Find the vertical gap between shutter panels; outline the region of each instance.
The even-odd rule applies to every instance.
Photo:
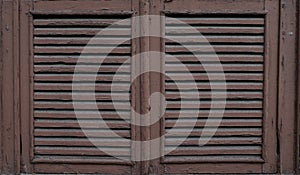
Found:
[[[92,136],[93,143],[90,142],[80,128],[74,110],[72,103],[72,76],[76,64],[82,50],[93,36],[94,37],[100,30],[121,19],[127,18],[129,16],[89,15],[36,15],[33,22],[34,24],[34,150],[35,162],[56,163],[117,163],[121,161],[106,154],[104,151],[113,149],[118,156],[126,158],[130,158],[130,143],[118,138],[112,138],[107,129],[101,127],[101,122],[98,118],[97,111],[85,108],[85,104],[89,104],[91,101],[85,100],[74,102],[83,105],[79,112],[85,115],[79,120],[87,125],[85,129],[91,137]],[[98,72],[95,85],[96,102],[105,121],[115,133],[124,138],[130,138],[130,125],[124,120],[118,117],[116,110],[120,112],[130,120],[130,101],[127,100],[130,92],[126,91],[130,85],[130,64],[125,65],[121,72],[115,75],[120,81],[115,83],[118,90],[111,92],[111,88],[112,78],[116,71],[131,55],[131,43],[129,41],[119,45],[106,58]],[[131,30],[130,24],[122,26],[119,26],[109,29],[109,35],[100,37],[105,38],[105,45],[92,45],[87,47],[110,47],[119,42],[120,38],[130,40]],[[103,55],[98,55],[92,52],[82,55],[83,61],[76,66],[80,67],[97,66],[98,59],[104,59]],[[88,71],[83,71],[78,73],[87,79],[79,82],[74,82],[74,86],[90,86],[94,82],[88,81],[91,75]],[[113,108],[110,94],[119,98],[118,103],[124,104],[117,109]],[[87,96],[91,95],[92,90],[84,90],[77,93],[83,96]],[[95,143],[101,150],[94,146]]]
[[[179,138],[184,136],[184,129],[191,127],[191,119],[197,118],[196,126],[186,140],[178,147],[173,151],[166,155],[164,160],[166,163],[196,161],[226,161],[251,162],[261,161],[262,155],[263,84],[264,50],[264,17],[259,15],[168,15],[167,16],[179,19],[196,28],[211,44],[219,58],[225,74],[227,86],[227,102],[222,122],[215,135],[205,146],[198,147],[198,140],[204,127],[209,111],[209,107],[211,103],[211,91],[209,83],[213,83],[218,84],[217,80],[209,82],[202,65],[213,66],[218,63],[208,60],[212,53],[197,52],[197,55],[206,59],[199,63],[194,56],[181,45],[172,41],[172,37],[183,42],[187,48],[201,47],[205,47],[206,43],[196,43],[193,39],[197,34],[190,32],[186,27],[173,23],[172,20],[166,20],[166,36],[171,40],[166,40],[165,45],[167,54],[177,57],[181,63],[171,57],[166,56],[165,62],[166,74],[173,78],[173,81],[166,79],[165,83],[167,106],[165,118],[165,129],[167,133],[173,127],[172,133],[168,133],[165,142],[165,152],[174,147],[177,143]],[[198,89],[191,88],[192,80],[188,80],[184,69],[181,62],[189,69],[196,81]],[[200,100],[200,104],[207,107],[198,108],[194,104]],[[181,97],[175,83],[181,84]],[[199,116],[193,116],[193,110],[199,110]],[[194,92],[199,91],[200,97],[195,97]],[[221,111],[218,109],[210,109],[216,113]],[[220,74],[219,70],[208,73]],[[183,117],[178,119],[179,110]],[[180,109],[180,102],[185,105]],[[176,120],[179,125],[174,128]]]

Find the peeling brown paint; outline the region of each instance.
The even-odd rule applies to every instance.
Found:
[[[299,146],[297,140],[300,120],[298,119],[300,111],[299,96],[299,57],[299,50],[297,63],[296,51],[300,44],[299,23],[300,16],[296,16],[296,5],[300,6],[299,2],[295,0],[265,0],[247,1],[223,0],[219,1],[213,0],[145,0],[141,1],[135,0],[63,0],[59,1],[47,0],[2,0],[0,8],[1,14],[1,28],[0,89],[1,93],[0,108],[0,120],[1,124],[0,141],[1,148],[0,155],[0,173],[10,174],[29,173],[93,173],[136,174],[153,174],[172,173],[176,174],[199,173],[295,173],[298,168],[298,160]],[[34,149],[33,131],[34,127],[33,116],[33,98],[46,98],[40,94],[35,96],[33,92],[34,82],[32,78],[34,73],[46,71],[58,72],[73,71],[73,67],[62,70],[55,66],[50,68],[37,67],[33,68],[33,61],[34,51],[42,53],[46,50],[33,49],[33,29],[34,17],[46,15],[52,16],[59,15],[95,16],[108,15],[113,17],[135,15],[146,15],[148,14],[165,15],[172,14],[176,16],[188,15],[197,16],[218,15],[222,17],[227,15],[252,16],[263,16],[266,22],[265,29],[264,41],[255,41],[264,44],[264,59],[263,74],[260,78],[248,76],[248,81],[252,80],[265,82],[264,86],[248,86],[255,90],[259,89],[264,92],[262,96],[238,96],[238,99],[250,100],[254,98],[263,98],[263,130],[262,141],[251,141],[251,143],[262,144],[261,159],[233,160],[226,162],[219,160],[196,160],[180,159],[169,163],[163,158],[144,162],[124,163],[105,163],[96,160],[86,163],[81,162],[71,163],[67,160],[57,163],[50,159],[46,163],[36,159]],[[164,83],[165,79],[157,75],[152,77],[145,76],[131,88],[135,94],[130,94],[134,102],[133,105],[137,111],[141,110],[145,113],[151,110],[151,105],[147,101],[152,89],[161,89],[166,96]],[[176,48],[166,48],[165,42],[172,43],[163,39],[151,38],[135,39],[131,45],[132,54],[142,51],[152,50],[174,52],[185,52]],[[162,121],[148,128],[132,127],[131,137],[141,140],[147,140],[159,136],[163,129],[172,125]],[[150,63],[141,61],[131,64],[136,72],[141,68],[145,69],[152,64],[161,64],[165,62]],[[64,43],[68,45],[82,43],[83,41],[72,40]],[[50,98],[70,99],[69,95],[63,96],[56,95]],[[242,70],[237,67],[226,67],[227,71]],[[70,57],[63,62],[69,64],[74,62],[74,58]],[[248,49],[261,54],[261,49],[252,47]],[[227,51],[229,47],[215,48],[221,52]],[[247,132],[240,135],[244,137],[255,134]],[[177,95],[168,95],[173,100],[178,100]],[[66,86],[55,87],[61,90],[71,88]],[[162,24],[160,31],[165,34],[164,22]],[[51,22],[47,25],[62,25],[57,22]],[[77,54],[79,50],[69,50],[72,54]],[[235,42],[231,39],[226,39],[226,43]],[[157,80],[158,84],[151,84],[152,80]],[[256,67],[255,71],[260,71],[261,67]],[[46,124],[37,122],[36,126]],[[211,38],[218,43],[219,39]],[[202,67],[190,68],[196,70]],[[296,96],[298,87],[298,102]],[[190,154],[188,149],[184,154]],[[35,105],[42,108],[44,105]],[[147,24],[143,27],[146,31]],[[59,48],[54,52],[60,52]],[[172,67],[166,67],[169,71]],[[252,71],[248,67],[246,71]],[[200,81],[204,77],[198,77]],[[298,36],[298,47],[296,42]],[[122,53],[129,51],[125,49]],[[298,75],[298,84],[296,81]]]

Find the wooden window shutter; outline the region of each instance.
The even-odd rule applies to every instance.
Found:
[[[166,1],[162,10],[165,16],[162,26],[166,39],[162,40],[162,50],[166,53],[163,70],[167,76],[162,83],[167,103],[162,128],[162,134],[167,134],[164,140],[162,151],[167,152],[171,151],[160,160],[152,162],[152,166],[157,167],[159,173],[176,174],[205,173],[276,173],[276,125],[274,125],[276,118],[277,51],[278,39],[274,36],[278,36],[278,4],[274,1],[217,1],[197,1],[179,0],[177,1]],[[203,146],[198,145],[200,137],[207,121],[209,110],[217,114],[221,109],[211,109],[211,92],[210,83],[218,84],[218,80],[209,81],[207,74],[210,73],[216,75],[222,73],[217,70],[210,72],[205,72],[204,65],[214,67],[217,63],[209,59],[212,53],[201,51],[195,53],[205,61],[199,62],[188,49],[198,47],[205,47],[205,44],[195,42],[198,33],[191,33],[187,27],[176,24],[169,17],[176,18],[194,27],[210,42],[221,62],[226,79],[227,89],[226,105],[222,121],[215,134],[209,142]],[[186,129],[193,129],[188,138],[178,147],[174,150],[174,145],[181,142],[180,138],[185,137]],[[173,41],[172,38],[185,42],[184,46]],[[191,121],[197,117],[195,128]],[[197,87],[191,85],[195,78]],[[199,111],[199,115],[195,116],[193,111]],[[188,77],[189,72],[194,77]],[[180,113],[181,118],[177,119]],[[195,95],[199,91],[199,96]],[[185,67],[189,68],[187,72]],[[220,89],[221,93],[225,92]]]
[[[284,135],[278,135],[278,121],[287,108],[279,109],[278,104],[283,103],[279,98],[286,90],[279,87],[285,87],[284,80],[289,74],[282,75],[285,67],[279,64],[281,59],[287,63],[280,54],[281,33],[280,20],[281,5],[279,0],[149,0],[20,0],[18,6],[20,14],[15,16],[19,23],[19,51],[20,71],[13,75],[20,87],[10,82],[10,86],[16,86],[15,91],[19,90],[20,118],[20,164],[21,173],[45,173],[138,174],[188,174],[211,173],[278,173],[279,168],[277,163],[281,160],[276,153],[286,147],[280,147],[277,138],[281,144]],[[206,46],[194,41],[195,34],[179,24],[173,24],[171,18],[175,18],[192,26],[208,40],[219,58],[226,78],[226,105],[221,124],[212,139],[205,146],[199,146],[198,142],[210,110],[215,114],[221,111],[217,108],[211,109],[211,84],[219,84],[218,80],[209,81],[207,73],[217,75],[222,73],[218,70],[206,72],[203,65],[213,67],[218,64],[210,59],[212,53],[199,51],[196,54],[205,60],[200,62],[186,49]],[[97,73],[95,88],[97,110],[88,108],[90,91],[78,91],[82,99],[75,102],[81,118],[76,118],[72,95],[72,84],[76,87],[88,87],[92,85],[91,74],[86,67],[97,67],[97,62],[103,55],[94,54],[93,49],[106,48],[122,39],[129,39],[111,52]],[[136,26],[132,23],[109,29],[111,34],[104,37],[105,45],[86,45],[102,29],[117,21],[139,15],[162,15],[161,21],[150,21],[142,26]],[[106,124],[120,137],[133,140],[147,140],[157,138],[167,133],[158,147],[145,144],[141,150],[135,148],[130,141],[124,141],[111,135],[97,118],[98,110],[103,116]],[[133,118],[131,110],[148,113],[151,118],[162,117],[154,125],[142,127],[127,123]],[[139,154],[168,153],[159,158],[140,162],[131,161],[130,158],[139,151]],[[131,59],[133,55],[149,51],[164,52],[158,60],[149,55],[137,60]],[[149,30],[160,34],[166,38],[150,37],[131,39],[131,37]],[[72,83],[74,70],[79,57],[83,58],[77,68],[84,68],[79,74],[83,81]],[[163,74],[146,74],[134,80],[136,84],[131,84],[133,77],[146,69],[152,70],[158,67]],[[160,92],[166,96],[158,100],[148,100],[153,92]],[[169,153],[189,129],[193,129],[185,141]],[[104,152],[105,149],[114,151],[117,156],[129,158],[129,160],[120,160]],[[81,129],[78,119],[85,124],[85,130],[92,136],[90,141]],[[188,74],[192,74],[196,82],[196,88],[192,87]],[[112,107],[112,97],[117,97],[118,108]],[[172,41],[172,37],[182,41],[186,48],[179,43]],[[82,55],[83,47],[88,47],[91,51]],[[116,111],[123,113],[127,117],[121,119]],[[119,67],[128,60],[121,71],[116,73]],[[197,119],[196,126],[191,123],[191,119]],[[10,74],[9,67],[5,67],[5,73]],[[165,101],[166,111],[160,109]],[[116,86],[113,91],[111,87],[112,82]],[[199,115],[195,116],[193,111],[198,111]],[[0,24],[4,31],[4,25],[5,21]],[[13,61],[3,63],[11,65]],[[7,35],[7,40],[14,35]],[[178,119],[179,112],[183,117]],[[219,89],[221,94],[225,89]],[[196,97],[195,92],[201,94]],[[7,94],[6,99],[12,95]],[[15,121],[10,119],[5,122]]]
[[[103,126],[103,121],[97,120],[99,111],[107,125],[120,137],[128,139],[135,139],[134,128],[128,122],[131,116],[130,91],[131,68],[133,63],[129,62],[135,45],[131,37],[132,32],[130,20],[128,24],[112,28],[107,31],[105,36],[100,36],[104,42],[99,45],[87,45],[90,39],[97,37],[97,33],[117,21],[131,17],[136,7],[130,0],[96,1],[91,0],[85,1],[74,1],[64,0],[62,1],[27,1],[22,3],[22,12],[21,16],[22,22],[21,30],[29,35],[21,36],[22,40],[21,46],[24,56],[22,71],[22,80],[23,102],[30,105],[23,108],[22,118],[24,119],[23,128],[23,158],[22,172],[31,173],[79,173],[130,174],[135,172],[135,166],[130,160],[132,149],[130,141],[114,138]],[[91,72],[85,68],[99,66],[98,60],[105,58],[99,50],[111,47],[121,39],[127,39],[126,43],[121,43],[107,56],[97,74],[95,84],[95,95],[98,111],[90,108],[88,97],[93,93],[92,89]],[[76,64],[78,69],[77,74],[81,76],[82,80],[73,83],[75,87],[83,87],[83,91],[74,92],[82,96],[81,100],[73,101],[72,94],[72,82]],[[122,160],[112,156],[101,150],[109,150],[114,152],[116,156],[127,158],[129,160]],[[114,107],[112,103],[112,96],[117,96],[118,108]],[[73,102],[78,104],[76,111],[83,118],[76,118]],[[121,119],[116,111],[121,112],[126,118]],[[115,74],[119,67],[124,63],[122,70]],[[82,130],[79,121],[84,125],[85,133]],[[89,50],[81,55],[84,47]],[[111,87],[112,81],[115,85],[114,92]],[[90,136],[90,141],[85,134]],[[79,56],[81,60],[78,64]]]

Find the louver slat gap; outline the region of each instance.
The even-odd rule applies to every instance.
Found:
[[[34,158],[33,162],[42,163],[71,163],[130,164],[130,162],[118,159],[108,155],[105,151],[113,151],[114,155],[130,159],[131,153],[131,146],[129,140],[117,138],[111,131],[121,137],[129,139],[131,138],[130,114],[129,90],[130,84],[131,69],[129,63],[124,64],[121,69],[119,69],[122,64],[130,59],[131,53],[131,24],[117,25],[105,31],[105,35],[97,35],[101,30],[117,21],[128,17],[129,16],[87,15],[82,16],[70,15],[52,15],[54,16],[35,15],[33,21],[34,29],[33,33],[34,53],[33,67],[34,73],[34,82],[33,86],[34,90],[34,134]],[[72,95],[72,86],[76,88],[83,88],[74,94],[81,99],[74,102],[78,108],[79,119],[75,114]],[[72,84],[76,63],[77,65],[76,70],[80,80]],[[94,103],[90,100],[94,97],[96,100],[96,105],[99,109],[91,109],[90,105]],[[129,39],[115,48],[115,44],[120,43],[121,39]],[[114,90],[112,92],[111,85],[111,81],[116,81]],[[94,79],[94,70],[97,70],[97,74],[96,79]],[[95,36],[96,39],[89,43],[90,39]],[[84,48],[86,54],[80,55]],[[114,105],[112,99],[118,99]],[[102,60],[104,64],[98,69]],[[99,111],[101,114],[102,120],[100,120]],[[122,118],[117,114],[122,113]],[[103,56],[109,53],[107,57]],[[80,129],[84,128],[86,132]],[[89,140],[86,135],[90,136]],[[107,125],[110,129],[106,129]]]
[[[182,25],[171,19],[166,19],[165,31],[167,39],[165,41],[165,50],[166,54],[165,61],[165,69],[167,76],[165,79],[165,90],[167,105],[164,117],[165,121],[165,152],[169,152],[164,158],[164,163],[209,162],[262,162],[262,147],[263,109],[264,53],[264,16],[245,16],[245,17],[233,15],[187,15],[181,14],[174,17],[185,22],[194,27],[197,31],[202,33],[205,39],[197,39],[198,33]],[[222,73],[219,68],[218,63],[212,60],[213,54],[209,48],[207,41],[210,43],[219,58],[221,64],[222,64],[227,86],[227,95],[225,109],[222,120],[217,131],[211,140],[205,146],[198,146],[200,136],[205,137],[210,135],[218,125],[216,121],[220,117],[214,117],[221,113],[221,109],[215,108],[211,108],[212,101],[212,93],[224,94],[224,89],[221,85],[220,81],[222,77]],[[186,137],[186,129],[191,129],[193,130],[183,143],[181,139]],[[206,123],[208,117],[211,111],[212,123]],[[203,132],[206,124],[210,125],[207,131]],[[214,103],[219,104],[221,99],[215,99]],[[189,49],[195,52],[196,56],[191,53]],[[210,92],[212,87],[217,88]],[[204,68],[210,68],[208,72]],[[179,147],[173,147],[180,143]],[[211,79],[207,78],[209,73]],[[176,43],[172,39],[180,42]],[[193,122],[197,119],[196,123]]]

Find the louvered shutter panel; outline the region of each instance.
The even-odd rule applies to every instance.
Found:
[[[209,83],[220,83],[221,79],[215,79],[210,81],[205,74],[221,74],[223,70],[213,70],[213,72],[206,72],[202,66],[217,66],[215,62],[210,62],[209,58],[213,54],[200,52],[198,56],[204,59],[201,63],[187,51],[188,47],[206,47],[197,43],[193,43],[192,38],[196,37],[183,27],[172,26],[171,20],[166,20],[166,35],[171,38],[174,37],[185,39],[188,43],[188,38],[192,41],[184,48],[171,42],[166,41],[166,53],[179,58],[179,60],[175,61],[166,57],[165,64],[166,75],[173,78],[173,82],[166,78],[167,112],[165,128],[167,130],[173,126],[180,111],[184,117],[180,118],[176,129],[166,139],[166,150],[176,142],[176,136],[181,137],[180,130],[192,125],[191,118],[195,117],[199,117],[191,137],[186,140],[184,144],[179,147],[166,156],[166,161],[185,161],[197,159],[210,159],[218,161],[235,159],[236,161],[243,160],[257,160],[261,159],[262,152],[261,145],[262,141],[263,73],[264,31],[264,19],[262,16],[222,15],[213,15],[191,16],[180,15],[176,18],[181,20],[194,27],[208,39],[218,56],[222,64],[228,89],[227,90],[227,99],[224,113],[224,117],[217,132],[210,142],[205,146],[199,147],[197,141],[205,124],[210,106],[212,93],[217,91],[210,92]],[[190,71],[197,84],[198,89],[194,89],[192,85],[190,85],[193,80],[185,77],[186,72],[183,68],[185,65]],[[200,116],[193,116],[193,111],[198,109],[197,102],[200,101]],[[186,88],[179,93],[176,84],[181,87],[180,84],[184,84]],[[211,109],[211,113],[220,113],[220,109]],[[195,91],[199,91],[200,96],[195,96]],[[223,89],[219,89],[223,93]]]
[[[132,32],[131,21],[110,28],[102,35],[97,33],[114,23],[132,17],[132,5],[130,1],[116,1],[38,1],[34,3],[23,3],[24,9],[31,6],[33,10],[28,24],[29,28],[22,26],[22,30],[28,30],[29,36],[22,36],[29,41],[29,46],[25,45],[21,46],[32,52],[29,58],[32,64],[28,71],[32,76],[31,99],[32,104],[28,110],[32,112],[28,118],[32,129],[29,134],[33,138],[30,147],[31,160],[23,168],[23,172],[34,173],[93,173],[116,174],[129,174],[133,172],[133,165],[131,161],[131,148],[132,128],[130,124],[131,116],[130,88],[131,84],[131,56],[133,51],[131,38]],[[95,97],[97,109],[91,108],[93,92],[95,92]],[[96,76],[96,80],[92,82],[93,71],[95,67],[99,69]],[[125,159],[118,159],[104,151],[113,152],[117,156]],[[92,38],[103,42],[88,44]],[[81,78],[73,82],[73,75],[76,69],[76,76]],[[120,44],[109,53],[105,50],[115,47],[116,43]],[[72,92],[81,99],[74,101]],[[99,119],[98,111],[102,115],[103,121]],[[123,118],[119,117],[118,112],[122,114]],[[112,130],[117,136],[111,134]],[[99,61],[103,61],[100,67]],[[110,86],[114,83],[114,89]],[[82,90],[77,90],[80,86]],[[25,21],[29,19],[24,17]]]
[[[166,154],[163,159],[164,173],[251,173],[274,172],[276,144],[270,138],[274,137],[275,125],[273,125],[275,112],[270,106],[274,105],[266,95],[277,94],[270,88],[276,88],[276,66],[277,59],[276,54],[271,52],[276,52],[276,46],[270,47],[270,43],[276,43],[276,39],[270,39],[271,28],[276,27],[276,21],[268,15],[276,14],[276,7],[271,11],[272,5],[265,1],[249,2],[243,1],[230,3],[224,0],[218,4],[214,1],[180,1],[165,2],[164,12],[166,16],[164,26],[165,35],[164,48],[166,55],[164,59],[164,69],[166,76],[164,83],[167,107],[164,116],[164,128],[165,137],[163,150]],[[212,114],[210,121],[214,121],[213,115],[220,113],[223,109],[211,108],[211,103],[223,103],[222,99],[212,99],[212,93],[227,93],[225,109],[220,126],[209,126],[208,131],[218,128],[213,137],[203,146],[199,146],[199,138],[207,135],[202,135],[211,109]],[[186,26],[178,24],[173,18],[180,20],[193,27],[205,37],[212,46],[222,65],[226,81],[226,89],[212,89],[211,84],[216,86],[222,83],[222,78],[209,80],[208,73],[215,77],[222,74],[222,70],[213,68],[218,68],[218,63],[214,59],[213,53],[204,49],[207,45],[196,40],[198,33],[191,30]],[[192,129],[185,141],[181,144],[182,138],[186,137],[186,131]],[[195,57],[190,50],[194,50],[199,47]],[[210,71],[206,73],[205,66],[211,67]],[[192,84],[196,81],[196,87]],[[195,126],[193,122],[197,118]],[[198,61],[199,56],[202,61]],[[266,13],[265,9],[270,10]],[[195,116],[198,111],[199,115]]]
[[[97,147],[109,147],[119,153],[119,156],[130,156],[130,142],[125,142],[116,138],[115,139],[103,130],[102,135],[96,132],[104,124],[99,119],[96,111],[87,107],[90,102],[88,96],[93,95],[92,91],[87,88],[83,88],[83,92],[73,92],[78,94],[83,97],[81,101],[72,101],[72,82],[76,64],[79,56],[89,39],[95,35],[102,29],[115,21],[120,20],[127,16],[86,16],[60,15],[55,17],[49,16],[40,16],[36,15],[33,20],[34,26],[34,147],[35,161],[44,162],[72,162],[77,160],[82,163],[86,161],[101,162],[110,161],[108,162],[118,161],[97,149],[85,136],[78,123],[74,110],[73,103],[81,103],[77,111],[84,113],[85,119],[79,119],[90,131],[95,133],[95,142]],[[121,88],[117,91],[111,92],[110,82],[112,82],[114,73],[125,60],[130,59],[131,51],[130,42],[114,49],[105,60],[105,62],[100,68],[96,78],[95,91],[98,108],[109,126],[115,131],[126,138],[130,138],[130,124],[119,118],[117,114],[114,110],[122,110],[130,120],[130,108],[129,93],[126,89],[130,86],[130,64],[127,64],[122,71],[115,76]],[[83,86],[90,87],[91,72],[87,68],[89,67],[98,66],[96,60],[105,57],[94,53],[102,47],[107,47],[117,40],[118,36],[125,37],[129,40],[131,35],[130,25],[112,29],[106,33],[113,33],[106,38],[107,43],[102,46],[96,47],[92,45],[85,48],[91,51],[82,55],[80,63],[77,64],[78,68],[83,67],[83,72],[77,71],[77,75],[82,76],[82,81],[77,82],[73,82],[73,86]],[[114,108],[111,95],[118,97],[120,103],[124,104],[117,109]],[[93,53],[93,46],[96,51]]]

